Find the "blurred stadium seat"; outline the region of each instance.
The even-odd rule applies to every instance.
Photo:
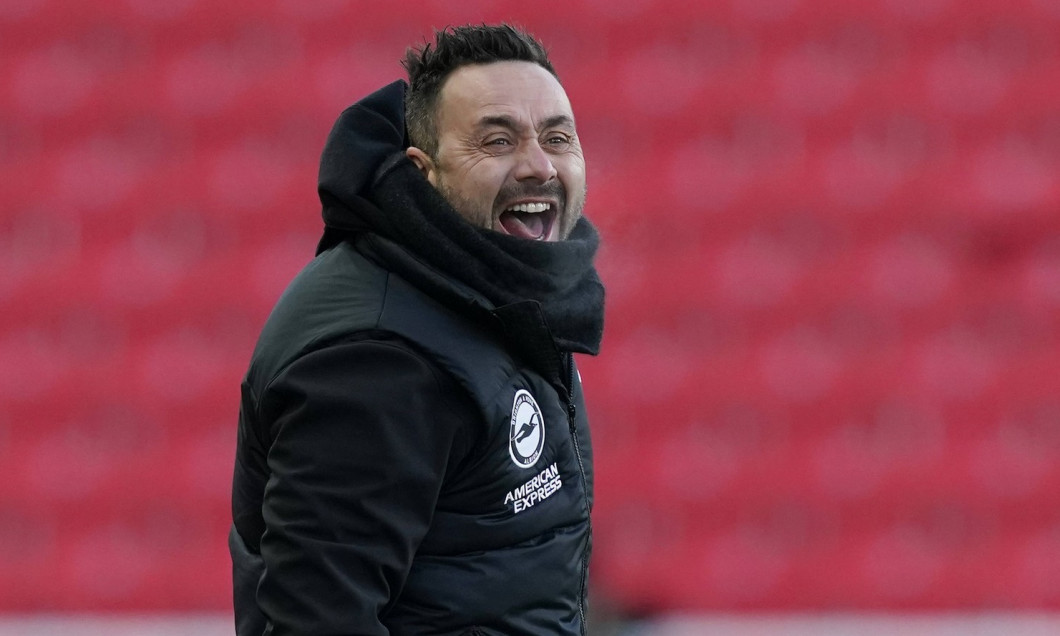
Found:
[[[315,193],[316,160],[333,119],[347,104],[402,73],[397,62],[405,47],[447,24],[508,19],[524,24],[549,43],[577,111],[590,165],[588,211],[605,236],[599,265],[610,292],[603,356],[582,362],[598,457],[594,594],[619,611],[1060,610],[1060,47],[1060,11],[1052,0],[908,0],[550,1],[543,4],[422,2],[406,10],[381,3],[165,0],[16,0],[0,6],[0,611],[222,611],[229,608],[228,495],[240,382],[257,330],[290,277],[312,257],[320,224]]]

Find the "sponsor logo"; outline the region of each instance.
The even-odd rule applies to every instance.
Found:
[[[531,394],[525,390],[519,390],[515,396],[511,415],[509,453],[511,458],[516,465],[523,468],[530,468],[537,462],[544,447],[545,433],[543,418],[540,409]]]
[[[508,492],[504,500],[505,505],[511,504],[515,514],[519,513],[550,497],[562,487],[562,483],[557,464],[553,463],[521,486]]]

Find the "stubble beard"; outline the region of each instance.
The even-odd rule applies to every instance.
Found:
[[[478,210],[478,205],[458,194],[440,175],[436,188],[457,214],[474,226],[494,231],[495,220],[491,210]]]

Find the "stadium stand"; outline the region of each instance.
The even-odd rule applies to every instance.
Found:
[[[507,19],[526,25],[548,42],[579,116],[590,165],[588,210],[606,239],[599,266],[610,291],[603,356],[582,362],[598,458],[594,598],[622,615],[668,612],[1060,610],[1060,84],[1060,12],[1051,0],[870,0],[572,1],[423,3],[399,10],[386,3],[168,0],[6,0],[0,11],[0,612],[223,611],[230,607],[228,494],[239,386],[258,329],[289,278],[311,258],[321,224],[315,194],[316,160],[331,121],[348,103],[398,75],[403,48],[445,24]]]

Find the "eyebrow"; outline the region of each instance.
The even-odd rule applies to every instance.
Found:
[[[486,128],[494,126],[505,128],[514,131],[519,131],[524,127],[510,116],[502,115],[496,115],[492,116],[485,116],[480,119],[477,128]],[[549,117],[542,122],[542,128],[550,128],[558,126],[564,126],[573,128],[574,123],[572,118],[567,115],[560,114]]]

